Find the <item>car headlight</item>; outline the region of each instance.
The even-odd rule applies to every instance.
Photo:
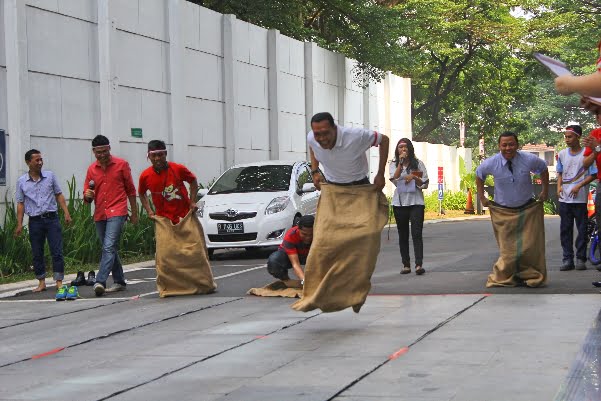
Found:
[[[273,199],[270,203],[265,210],[266,215],[278,213],[286,209],[290,201],[290,197],[288,196],[284,196],[282,197],[278,197]]]
[[[197,212],[196,212],[198,217],[202,218],[203,216],[204,211],[205,201],[199,201],[197,204],[198,208]]]

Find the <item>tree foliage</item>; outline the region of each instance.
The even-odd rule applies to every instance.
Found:
[[[499,131],[510,129],[519,132],[522,143],[529,142],[556,144],[563,142],[561,129],[571,121],[580,122],[587,130],[592,127],[593,119],[578,107],[578,96],[561,97],[554,92],[552,76],[532,58],[532,52],[537,51],[562,59],[577,75],[593,71],[601,19],[601,0],[336,0],[198,0],[193,2],[223,13],[231,13],[243,20],[271,29],[278,29],[281,33],[303,41],[313,41],[325,48],[340,52],[358,61],[360,69],[359,79],[379,81],[386,70],[412,79],[412,119],[415,140],[452,144],[459,143],[459,122],[463,121],[467,128],[466,146],[477,147],[479,135],[484,135],[487,149],[495,149]]]

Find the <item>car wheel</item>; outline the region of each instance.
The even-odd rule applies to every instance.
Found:
[[[215,249],[208,249],[207,251],[209,260],[214,260],[214,253]]]
[[[297,226],[301,217],[301,215],[296,215],[293,220],[293,222],[292,226]]]

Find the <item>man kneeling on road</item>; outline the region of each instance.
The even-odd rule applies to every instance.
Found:
[[[307,215],[300,218],[297,226],[294,226],[286,232],[283,241],[278,250],[271,254],[268,260],[267,265],[268,272],[276,278],[281,280],[288,286],[294,285],[289,276],[288,270],[292,268],[295,274],[301,281],[301,286],[304,282],[304,272],[301,266],[305,264],[313,238],[313,234],[314,216]]]

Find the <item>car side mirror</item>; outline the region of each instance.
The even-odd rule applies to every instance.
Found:
[[[302,191],[303,193],[314,192],[316,191],[316,188],[314,184],[312,183],[305,183],[304,185],[303,183]]]
[[[206,195],[209,191],[208,189],[204,188],[200,189],[199,189],[197,193],[197,199],[200,199]]]

